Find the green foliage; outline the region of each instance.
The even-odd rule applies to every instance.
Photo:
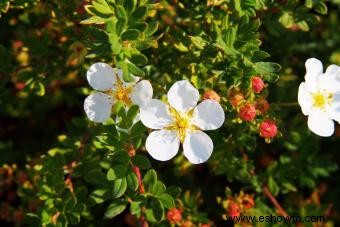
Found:
[[[285,1],[260,0],[154,1],[141,0],[47,1],[1,1],[0,38],[0,125],[0,160],[1,210],[8,206],[9,214],[2,212],[0,224],[6,226],[100,226],[127,225],[126,219],[132,220],[132,225],[173,226],[190,222],[195,226],[208,223],[220,226],[228,225],[222,217],[230,214],[229,202],[246,194],[254,200],[253,208],[242,211],[242,215],[263,215],[278,214],[265,189],[275,197],[288,214],[321,216],[328,212],[329,204],[334,204],[334,210],[327,219],[329,225],[339,223],[339,203],[337,181],[339,155],[336,151],[339,144],[338,133],[329,139],[321,139],[308,132],[305,119],[299,109],[281,102],[296,102],[296,92],[304,74],[303,64],[307,57],[318,56],[325,62],[340,65],[339,1],[308,0],[304,1],[289,0]],[[87,121],[82,111],[84,97],[91,92],[85,77],[88,66],[96,62],[105,62],[122,70],[124,82],[131,82],[134,75],[152,82],[155,98],[164,99],[167,91],[175,81],[187,79],[202,93],[213,89],[220,97],[226,120],[219,130],[207,132],[214,142],[214,151],[207,164],[195,166],[187,162],[180,151],[173,161],[162,164],[151,159],[145,148],[146,137],[150,132],[139,120],[139,106],[127,106],[117,101],[112,108],[112,118],[100,125]],[[255,119],[249,122],[239,119],[240,105],[247,103],[257,104],[261,100],[271,101],[270,109],[261,114],[258,109]],[[259,125],[265,119],[274,119],[279,129],[278,136],[271,141],[260,138]],[[250,79],[254,76],[260,76],[267,85],[261,93],[253,92]],[[175,208],[181,211],[182,219],[180,223],[170,223],[167,213]],[[242,100],[235,104],[234,91],[241,93]],[[18,168],[3,163],[18,163]],[[17,200],[10,200],[14,193]]]

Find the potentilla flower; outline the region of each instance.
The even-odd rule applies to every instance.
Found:
[[[92,121],[100,123],[105,121],[110,118],[112,107],[114,103],[120,101],[127,106],[135,104],[140,106],[144,106],[151,100],[153,93],[152,87],[149,81],[145,80],[139,80],[139,78],[133,76],[133,82],[127,83],[122,79],[122,70],[110,67],[107,63],[96,63],[91,65],[87,72],[87,79],[91,87],[97,91],[87,97],[84,102],[84,109],[88,118]]]
[[[255,93],[259,93],[264,89],[265,85],[261,77],[257,76],[253,76],[251,79],[252,88]]]
[[[240,206],[236,203],[232,201],[229,203],[228,210],[228,215],[231,217],[235,217],[235,218],[240,216],[241,215],[241,211]]]
[[[266,99],[262,98],[262,99],[257,100],[255,104],[256,111],[257,110],[258,110],[260,114],[264,114],[268,111],[269,107],[269,104]]]
[[[235,88],[231,88],[228,93],[228,98],[230,101],[232,106],[235,108],[244,100],[244,95],[239,89]]]
[[[276,136],[277,134],[277,127],[275,122],[271,120],[267,119],[261,123],[259,128],[260,130],[260,135],[265,138],[268,139],[270,139]]]
[[[252,104],[248,103],[246,104],[240,108],[239,116],[242,120],[246,121],[250,121],[254,120],[254,119],[256,115],[256,110],[254,106]]]
[[[198,90],[191,85],[187,80],[181,80],[172,85],[167,94],[169,106],[159,100],[153,99],[149,102],[147,106],[141,108],[140,115],[142,123],[148,128],[155,129],[148,137],[146,141],[146,148],[150,155],[156,160],[165,161],[169,160],[175,156],[179,149],[180,143],[182,143],[185,157],[193,164],[198,164],[207,161],[213,150],[213,143],[209,136],[201,130],[215,130],[222,126],[225,118],[224,112],[220,104],[214,100],[208,99],[203,101],[197,105],[200,96]]]
[[[331,65],[327,68],[325,73],[323,73],[323,68],[322,64],[318,59],[310,58],[305,63],[306,70],[305,81],[300,84],[298,94],[298,101],[301,107],[303,114],[308,116],[308,126],[311,131],[320,136],[326,137],[331,136],[334,132],[334,124],[333,120],[340,122],[340,67],[335,65]]]
[[[172,224],[174,224],[179,223],[182,219],[182,214],[180,213],[182,213],[180,209],[175,208],[171,208],[167,213],[166,217],[168,221]]]
[[[248,194],[244,194],[242,195],[241,196],[240,201],[243,208],[246,209],[251,209],[255,204],[253,197],[254,196],[252,196]]]
[[[220,97],[215,91],[211,90],[206,90],[208,91],[204,91],[206,92],[204,93],[202,98],[205,99],[210,99],[214,100],[219,103],[220,101]]]

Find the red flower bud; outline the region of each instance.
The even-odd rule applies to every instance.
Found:
[[[234,202],[230,202],[230,203],[228,207],[228,215],[231,217],[239,217],[241,212],[240,209],[239,205],[238,204]]]
[[[239,114],[239,116],[242,120],[247,121],[251,121],[255,118],[256,114],[256,110],[254,106],[248,103],[246,104],[245,105],[241,107]]]
[[[268,120],[264,120],[260,125],[260,135],[265,138],[270,138],[268,139],[275,137],[277,134],[277,127],[274,121],[267,119]]]
[[[252,88],[255,93],[259,93],[264,89],[265,85],[262,79],[263,78],[261,78],[257,76],[254,76],[251,78]]]
[[[181,210],[176,208],[171,208],[167,213],[166,217],[168,221],[172,224],[174,224],[179,223],[182,219]]]
[[[231,103],[231,104],[234,108],[238,106],[244,99],[244,96],[242,92],[235,88],[233,88],[229,90],[229,92],[228,97]]]
[[[206,99],[211,99],[217,101],[215,102],[220,102],[220,97],[215,91],[211,90],[206,90],[208,91],[204,91],[206,92],[204,93],[202,98],[205,100]]]
[[[242,205],[244,208],[245,209],[249,209],[253,207],[255,203],[254,200],[252,196],[248,194],[246,194],[242,196],[241,201]]]
[[[260,99],[256,102],[255,107],[261,114],[265,114],[268,110],[269,108],[269,104],[266,99]]]

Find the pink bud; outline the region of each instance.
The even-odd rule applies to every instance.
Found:
[[[182,219],[181,210],[176,208],[171,208],[167,213],[166,217],[168,221],[172,224],[174,224],[179,223]]]
[[[265,85],[262,79],[263,78],[261,78],[257,76],[254,76],[251,78],[252,88],[255,93],[259,93],[264,89]]]
[[[256,115],[256,111],[255,107],[251,104],[248,103],[246,104],[240,108],[240,110],[239,115],[242,120],[246,121],[250,121],[254,120],[254,119]]]
[[[275,137],[277,134],[277,127],[274,121],[267,119],[260,124],[260,135],[265,138],[270,138],[268,139]]]

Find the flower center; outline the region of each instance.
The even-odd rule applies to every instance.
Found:
[[[313,105],[315,107],[321,109],[325,109],[326,105],[330,104],[331,100],[332,102],[333,95],[332,93],[318,92],[313,94],[312,93]]]
[[[191,123],[192,113],[193,115],[193,110],[191,110],[185,113],[180,113],[173,108],[171,107],[169,107],[170,113],[174,121],[174,122],[169,125],[165,127],[165,129],[178,131],[177,132],[181,142],[183,143],[186,135],[187,131],[194,130],[198,130],[199,128]]]
[[[132,91],[132,86],[124,86],[123,82],[120,80],[118,76],[117,77],[116,76],[117,80],[116,88],[114,91],[112,90],[105,92],[107,94],[111,96],[116,100],[123,102],[126,106],[130,106],[132,103],[131,98],[130,100],[130,95]]]
[[[187,128],[189,124],[189,123],[188,119],[179,119],[177,122],[178,129],[179,128]]]
[[[130,105],[131,103],[130,94],[132,89],[129,87],[125,87],[121,86],[123,87],[117,87],[117,90],[113,92],[114,94],[115,99],[121,101],[127,105]]]

